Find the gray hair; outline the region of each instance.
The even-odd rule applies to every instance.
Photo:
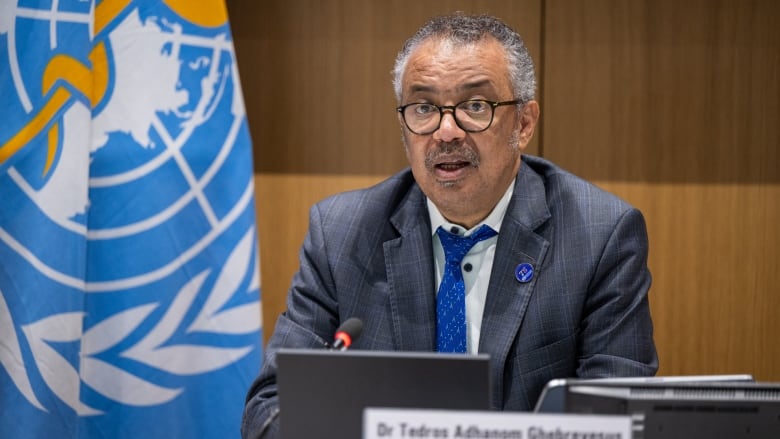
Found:
[[[422,42],[432,38],[438,38],[451,42],[464,45],[479,42],[487,36],[493,37],[504,47],[515,99],[519,99],[524,103],[534,99],[536,87],[536,82],[533,62],[520,35],[500,20],[494,17],[486,15],[467,15],[459,12],[452,15],[441,16],[433,18],[420,28],[412,37],[407,40],[396,58],[393,73],[393,85],[396,97],[399,103],[401,98],[402,77],[410,55]]]

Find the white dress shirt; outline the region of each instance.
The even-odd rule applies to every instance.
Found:
[[[465,286],[466,298],[467,352],[473,354],[478,352],[482,319],[495,252],[498,235],[475,244],[462,260],[461,267]],[[502,197],[484,221],[469,230],[447,221],[429,198],[427,202],[433,240],[433,251],[436,273],[436,289],[437,293],[443,276],[443,269],[445,262],[444,250],[436,231],[441,226],[446,230],[462,236],[468,236],[484,223],[500,234],[500,228],[513,192],[514,184],[514,179]],[[463,269],[471,266],[471,270]]]

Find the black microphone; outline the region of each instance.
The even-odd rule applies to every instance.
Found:
[[[348,319],[339,326],[334,336],[334,342],[330,345],[326,344],[326,347],[331,350],[345,351],[361,334],[363,329],[363,322],[355,316]],[[278,418],[280,411],[278,407],[274,407],[268,417],[262,425],[252,437],[257,438],[263,438],[266,433],[269,429],[274,421]]]
[[[361,335],[363,328],[363,323],[360,319],[353,317],[346,320],[337,330],[334,336],[334,341],[330,349],[335,350],[344,351]]]

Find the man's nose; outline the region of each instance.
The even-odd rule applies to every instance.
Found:
[[[460,128],[456,122],[452,111],[445,111],[442,115],[439,128],[433,133],[435,139],[444,142],[450,142],[456,139],[462,139],[466,134],[464,130]]]

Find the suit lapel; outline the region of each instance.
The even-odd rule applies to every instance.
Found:
[[[436,327],[434,264],[432,250],[432,240],[425,199],[418,186],[414,185],[390,219],[391,224],[395,227],[399,234],[397,238],[386,241],[383,246],[390,293],[390,301],[396,349],[411,351],[430,351],[435,349]]]
[[[491,357],[492,376],[497,381],[493,383],[493,405],[498,408],[502,407],[504,368],[508,353],[515,341],[542,266],[545,255],[550,244],[547,240],[534,231],[551,217],[547,206],[544,186],[540,177],[528,166],[523,164],[516,181],[513,195],[501,227],[492,270],[482,323],[479,348],[480,352],[488,353]],[[532,265],[535,273],[529,282],[519,282],[514,271],[523,263]]]

